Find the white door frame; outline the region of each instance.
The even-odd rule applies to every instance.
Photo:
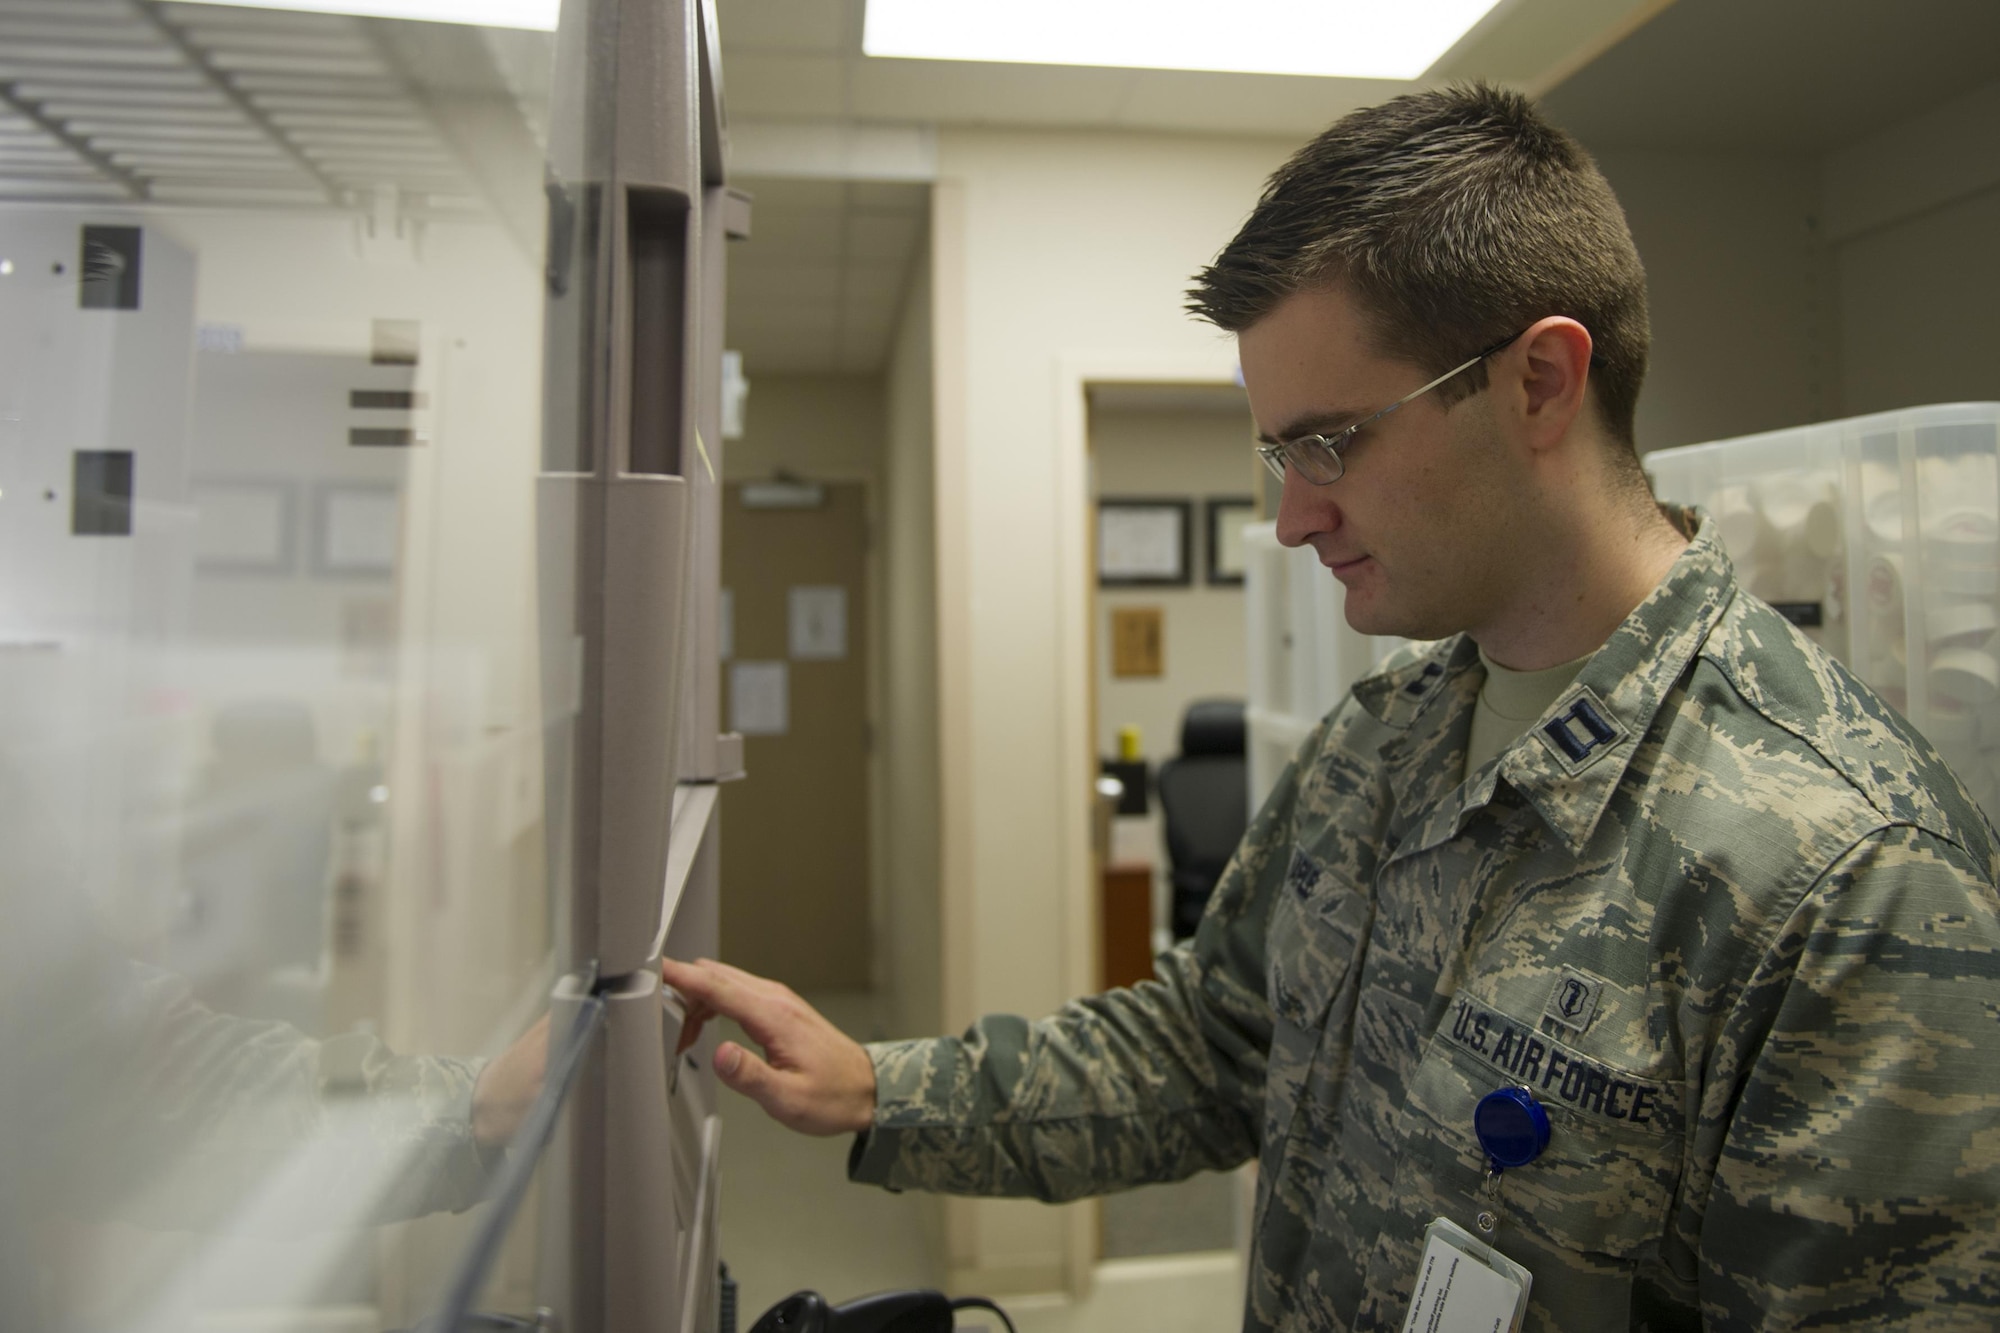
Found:
[[[1095,775],[1097,746],[1091,710],[1095,555],[1091,548],[1092,514],[1087,392],[1093,383],[1236,385],[1237,365],[1233,340],[1202,356],[1100,351],[1064,353],[1056,361],[1058,527],[1057,598],[1059,695],[1056,791],[1077,794],[1059,803],[1062,876],[1060,935],[1064,984],[1070,995],[1097,992],[1101,926],[1097,888],[1092,877],[1090,805],[1086,796]],[[1096,1201],[1092,1199],[1068,1229],[1065,1265],[1071,1299],[1083,1300],[1096,1282],[1101,1260]]]

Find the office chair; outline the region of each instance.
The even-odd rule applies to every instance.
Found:
[[[1170,864],[1172,929],[1176,940],[1191,936],[1224,867],[1240,842],[1248,824],[1244,702],[1233,699],[1210,699],[1191,702],[1183,717],[1180,755],[1160,765],[1156,779]]]

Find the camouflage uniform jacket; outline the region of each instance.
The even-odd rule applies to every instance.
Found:
[[[1072,1003],[1047,1021],[989,1017],[960,1037],[876,1046],[877,1120],[851,1158],[854,1178],[900,1187],[1063,1199],[1260,1160],[1245,1326],[1250,1330],[1398,1329],[1430,1219],[1499,1215],[1495,1244],[1534,1273],[1528,1329],[1991,1327],[2000,1310],[2000,858],[1992,829],[1924,739],[1737,581],[1707,521],[1659,588],[1629,616],[1540,723],[1474,774],[1462,768],[1482,668],[1463,637],[1414,650],[1363,682],[1308,740],[1253,822],[1192,940],[1158,960],[1156,981]],[[1483,1193],[1488,1167],[1471,1131],[1475,1101],[1505,1084],[1529,1085],[1554,1122],[1548,1150]]]

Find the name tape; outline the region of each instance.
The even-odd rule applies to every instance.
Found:
[[[1667,1133],[1678,1123],[1680,1109],[1667,1084],[1637,1078],[1592,1060],[1526,1024],[1461,997],[1457,999],[1443,1033],[1454,1044],[1506,1075],[1510,1082],[1531,1088],[1544,1102],[1554,1100],[1584,1114]]]

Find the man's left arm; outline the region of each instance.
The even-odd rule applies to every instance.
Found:
[[[2000,900],[1982,869],[1962,849],[1919,829],[1898,825],[1865,837],[1826,871],[1781,930],[1737,1004],[1708,1070],[1705,1118],[1727,1117],[1700,1234],[1698,1279],[1704,1316],[1710,1326],[1773,1328],[1842,1326],[1988,1327],[2000,1302]]]

